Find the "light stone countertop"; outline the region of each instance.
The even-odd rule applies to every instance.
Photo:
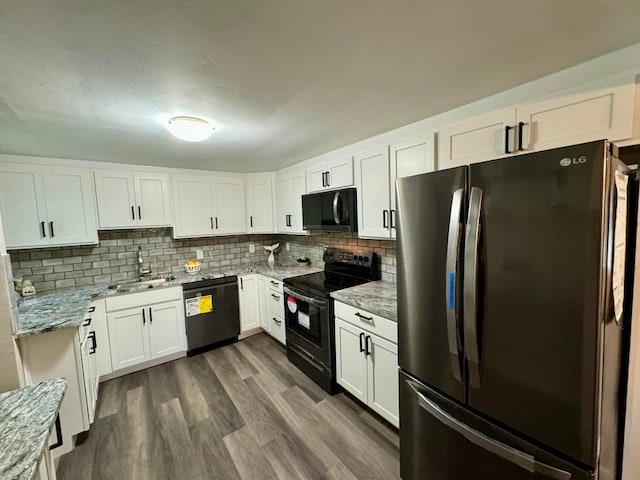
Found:
[[[349,288],[332,292],[331,296],[336,300],[355,307],[362,309],[393,321],[397,322],[397,290],[396,283],[385,281],[375,281]]]
[[[86,287],[79,287],[46,293],[22,300],[17,310],[17,327],[13,337],[19,338],[52,331],[62,328],[79,327],[85,319],[86,312],[92,300],[101,297],[117,295],[123,295],[150,290],[146,285],[134,287],[125,292],[119,292],[105,284]],[[154,289],[181,286],[186,283],[197,281],[204,276],[210,276],[216,278],[254,273],[261,274],[281,281],[285,278],[323,271],[321,267],[291,265],[283,266],[277,266],[273,269],[264,264],[247,264],[215,270],[203,270],[193,275],[182,273],[174,275],[174,279],[155,287]],[[118,283],[128,283],[124,281]]]
[[[48,440],[66,390],[67,382],[63,378],[58,378],[5,393],[0,395],[0,478],[15,480],[30,480],[36,477],[39,462],[48,445]]]

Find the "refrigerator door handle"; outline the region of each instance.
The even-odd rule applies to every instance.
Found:
[[[472,187],[470,192],[469,211],[466,229],[464,252],[464,263],[465,267],[464,278],[464,302],[463,306],[464,346],[465,355],[469,365],[469,376],[471,388],[480,388],[480,353],[478,332],[477,309],[478,254],[480,230],[480,218],[482,207],[482,190],[476,187]]]
[[[458,271],[458,255],[460,247],[460,238],[462,231],[461,218],[464,189],[460,188],[453,193],[450,216],[448,235],[446,259],[446,314],[448,338],[448,343],[453,374],[458,381],[462,381],[460,358],[461,344],[458,332],[458,308],[456,287]]]
[[[571,473],[554,467],[538,461],[533,456],[512,447],[490,437],[476,430],[443,411],[437,404],[430,400],[419,391],[419,387],[413,381],[407,381],[407,383],[418,399],[419,406],[444,425],[460,434],[472,443],[530,472],[540,474],[552,479],[559,480],[570,480],[572,477]]]

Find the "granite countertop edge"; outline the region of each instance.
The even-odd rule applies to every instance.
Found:
[[[0,433],[0,477],[18,480],[31,480],[36,478],[39,463],[46,450],[50,433],[59,412],[67,387],[67,381],[61,377],[4,393],[0,395]]]
[[[78,327],[84,322],[87,309],[93,300],[99,298],[106,298],[116,295],[124,295],[143,292],[150,290],[144,287],[136,288],[126,292],[118,292],[109,289],[107,284],[71,288],[58,291],[47,292],[41,295],[23,300],[17,311],[17,323],[14,337],[18,339],[66,328]],[[322,267],[291,265],[285,265],[277,266],[273,269],[265,265],[247,264],[249,265],[231,266],[221,269],[203,270],[194,275],[183,273],[175,273],[175,279],[154,288],[154,290],[174,287],[199,280],[203,276],[209,275],[215,278],[221,278],[227,276],[251,274],[260,274],[281,281],[286,278],[323,271]],[[46,316],[45,322],[41,319]]]
[[[349,288],[332,292],[331,297],[335,300],[380,316],[395,322],[397,322],[397,298],[396,283],[387,281],[381,281],[370,282]]]

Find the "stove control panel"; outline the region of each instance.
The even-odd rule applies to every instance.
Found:
[[[367,267],[371,267],[376,260],[376,256],[375,252],[354,252],[333,248],[325,247],[323,256],[323,260],[327,263],[342,263]]]

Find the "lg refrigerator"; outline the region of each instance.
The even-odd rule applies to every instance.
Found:
[[[398,314],[400,381],[400,439],[401,475],[404,480],[445,480],[616,479],[619,466],[620,402],[625,361],[624,315],[614,315],[613,300],[629,307],[619,282],[627,283],[632,272],[620,266],[620,255],[633,255],[629,240],[636,221],[625,221],[625,215],[634,216],[635,185],[626,166],[608,154],[608,142],[601,141],[470,165],[397,180],[398,222]],[[614,275],[618,289],[614,300],[612,293]]]

